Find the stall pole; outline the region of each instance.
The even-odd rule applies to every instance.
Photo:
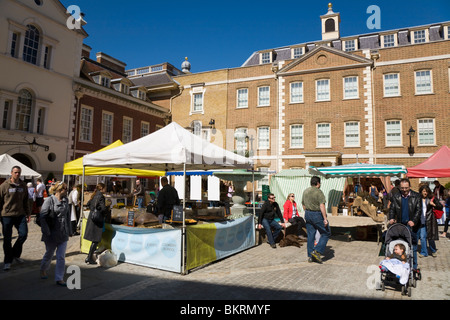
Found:
[[[186,206],[186,163],[184,163],[183,166],[183,185],[184,183],[183,190],[183,214],[182,235],[182,274],[186,276],[186,260],[185,262],[186,254],[185,250],[186,234],[185,214]]]
[[[255,170],[253,166],[252,171],[252,189],[253,213],[253,225],[255,225],[256,217],[255,199],[255,188],[254,181],[255,183],[254,172]],[[256,245],[256,232],[254,233],[255,237],[255,247]]]
[[[80,228],[80,234],[81,232],[81,227],[84,214],[84,194],[85,176],[85,167],[83,163],[82,183],[81,196],[80,213],[80,217],[78,222],[77,227]],[[80,237],[80,251],[81,249],[82,241],[82,237]]]

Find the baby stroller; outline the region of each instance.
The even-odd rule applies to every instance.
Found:
[[[414,270],[412,269],[413,263],[412,235],[408,227],[402,224],[395,224],[389,228],[385,235],[385,243],[386,249],[385,256],[388,257],[392,255],[394,251],[394,247],[398,244],[403,244],[406,249],[405,253],[407,258],[407,263],[409,263],[409,272],[401,278],[390,270],[380,265],[381,275],[381,281],[380,286],[382,291],[385,291],[385,286],[387,285],[395,288],[396,287],[401,286],[402,295],[407,295],[411,298],[411,287],[416,287],[416,279],[414,275]]]

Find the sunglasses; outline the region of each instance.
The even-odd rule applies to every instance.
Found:
[[[268,199],[272,199],[272,200],[277,198],[275,197],[271,197]]]

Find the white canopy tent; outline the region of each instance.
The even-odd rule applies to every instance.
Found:
[[[166,171],[183,171],[184,178],[186,176],[186,169],[193,170],[210,170],[228,168],[253,169],[253,161],[249,159],[224,149],[206,141],[200,137],[193,134],[176,123],[171,124],[147,136],[119,147],[113,149],[84,156],[83,161],[83,166],[98,167],[114,167],[136,169]],[[186,226],[184,221],[185,210],[183,210],[183,227],[182,234],[184,239]],[[185,209],[185,191],[182,195],[183,203],[183,209]],[[185,269],[184,260],[184,248],[183,251],[183,274]]]
[[[15,166],[19,166],[22,169],[21,176],[27,178],[40,178],[41,174],[33,170],[7,154],[2,154],[4,155],[0,155],[0,177],[10,177],[11,173],[11,169]]]

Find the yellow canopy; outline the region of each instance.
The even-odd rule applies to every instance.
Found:
[[[85,176],[95,176],[99,175],[107,176],[118,175],[127,176],[150,177],[156,177],[165,175],[165,171],[158,171],[144,170],[121,168],[92,167],[85,167]],[[82,157],[72,161],[64,164],[64,175],[83,175],[83,157]],[[123,145],[123,143],[119,140],[112,144],[95,152],[100,152],[112,149]]]

